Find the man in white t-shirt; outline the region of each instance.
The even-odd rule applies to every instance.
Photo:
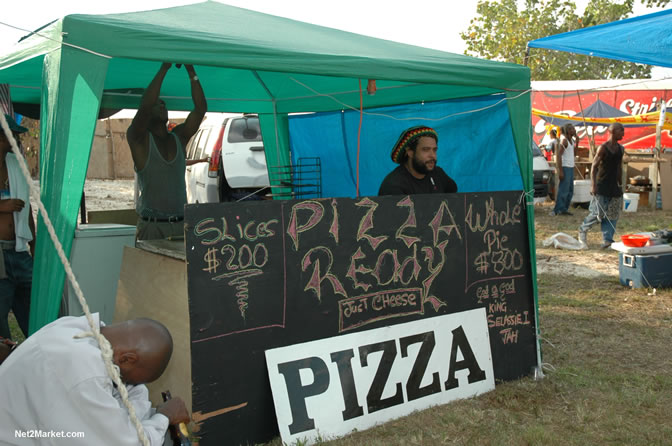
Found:
[[[561,127],[561,132],[560,141],[557,147],[556,158],[556,170],[559,180],[558,189],[556,195],[556,203],[551,215],[573,215],[569,212],[569,208],[573,194],[574,170],[574,153],[576,138],[576,131],[573,125],[568,123]]]

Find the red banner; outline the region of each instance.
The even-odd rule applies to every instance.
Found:
[[[598,100],[624,113],[631,115],[640,115],[654,110],[661,98],[666,101],[668,114],[672,112],[672,90],[603,90],[591,92],[583,91],[540,91],[534,90],[532,98],[532,107],[543,111],[570,116],[579,115]],[[639,151],[650,151],[655,145],[656,131],[654,127],[626,127],[624,139],[620,142],[628,149]],[[595,142],[598,146],[606,141],[608,137],[607,126],[585,126],[575,125],[580,141],[580,146],[589,146],[588,135],[593,134]],[[546,121],[538,116],[532,114],[532,122],[534,130],[534,139],[537,144],[542,144],[548,142]],[[663,130],[661,134],[661,147],[672,148],[672,137],[669,130]],[[606,118],[614,116],[592,116],[599,118]]]

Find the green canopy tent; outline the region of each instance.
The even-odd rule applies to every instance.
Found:
[[[345,104],[359,109],[360,101],[359,81],[377,80],[377,95],[364,95],[364,108],[505,93],[511,100],[507,101],[513,136],[525,191],[533,191],[530,122],[530,76],[528,67],[479,59],[382,40],[286,19],[208,1],[181,7],[134,13],[103,15],[70,15],[49,25],[17,44],[13,50],[0,58],[0,83],[9,83],[14,103],[41,104],[41,195],[67,256],[71,247],[99,108],[136,108],[141,96],[136,92],[148,84],[163,61],[194,65],[207,95],[209,111],[252,112],[260,116],[269,165],[288,163],[288,113],[342,110]],[[30,325],[33,332],[57,317],[64,275],[54,247],[46,236],[38,238]],[[163,83],[162,94],[170,110],[189,110],[192,105],[189,82],[181,70],[171,69]],[[529,242],[536,307],[536,280],[532,199],[528,199]],[[42,220],[37,231],[46,234]]]

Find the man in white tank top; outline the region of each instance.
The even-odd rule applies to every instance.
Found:
[[[561,127],[561,132],[560,141],[557,147],[556,158],[556,170],[559,180],[558,189],[556,195],[556,203],[551,215],[573,215],[569,212],[569,208],[573,194],[574,170],[574,150],[576,138],[576,130],[572,124],[566,124]]]
[[[167,128],[168,116],[165,102],[159,98],[161,86],[171,64],[163,63],[144,93],[137,113],[127,131],[127,137],[138,178],[139,196],[136,208],[138,219],[136,236],[138,240],[175,238],[184,236],[183,215],[186,196],[185,175],[186,157],[185,146],[198,129],[207,110],[207,105],[204,93],[198,78],[192,65],[185,65],[189,79],[194,107],[183,124],[176,126],[170,133]]]

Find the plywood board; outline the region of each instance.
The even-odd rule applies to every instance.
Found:
[[[89,224],[108,223],[125,224],[135,226],[137,222],[138,217],[135,209],[116,209],[114,210],[109,210],[89,211],[87,220]]]
[[[191,358],[189,313],[187,293],[187,274],[185,261],[125,246],[117,294],[117,302],[114,322],[143,317],[151,318],[161,322],[168,328],[173,338],[174,346],[172,358],[164,374],[156,382],[148,384],[151,400],[154,405],[162,404],[161,391],[170,390],[172,395],[182,397],[191,413],[192,401]]]
[[[175,236],[174,239],[139,240],[135,243],[137,247],[145,251],[177,259],[184,262],[186,258],[185,254],[184,237],[182,236]]]

